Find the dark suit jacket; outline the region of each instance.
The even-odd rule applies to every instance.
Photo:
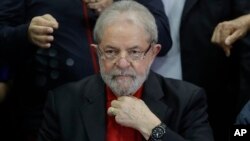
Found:
[[[212,34],[215,27],[219,22],[232,19],[246,13],[250,12],[250,0],[186,0],[182,16],[180,28],[180,43],[183,78],[186,81],[188,81],[204,88],[207,94],[208,100],[208,111],[210,122],[219,137],[225,136],[222,138],[216,138],[219,140],[228,140],[229,135],[224,135],[224,132],[229,132],[229,127],[232,117],[231,113],[233,110],[234,104],[239,94],[237,90],[239,86],[239,77],[238,73],[240,58],[244,58],[237,55],[239,50],[241,50],[242,56],[249,51],[250,42],[242,40],[233,45],[232,56],[229,58],[226,57],[222,49],[212,44],[211,41]]]
[[[101,75],[95,75],[75,83],[68,84],[54,90],[49,95],[48,102],[45,108],[45,119],[39,134],[39,141],[52,141],[56,140],[67,141],[100,141],[105,140],[106,119],[105,119],[107,111],[105,106],[106,100],[105,85],[100,76]],[[213,139],[212,133],[207,119],[208,117],[206,111],[207,108],[205,95],[203,90],[191,84],[181,81],[163,78],[163,77],[151,72],[148,78],[144,84],[142,99],[154,114],[163,122],[168,126],[166,135],[163,140],[168,141],[183,141],[187,140],[198,141],[212,141]]]

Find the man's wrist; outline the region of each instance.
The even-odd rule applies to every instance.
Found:
[[[148,140],[152,133],[152,131],[155,127],[161,123],[161,122],[156,116],[155,119],[147,120],[151,122],[144,123],[144,125],[140,126],[140,129],[139,130],[145,139]]]
[[[161,141],[166,134],[167,127],[165,123],[160,123],[160,124],[156,126],[156,127],[152,129],[152,132],[149,138],[149,141]]]

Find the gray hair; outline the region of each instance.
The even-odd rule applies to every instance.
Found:
[[[96,23],[94,30],[94,37],[95,43],[99,44],[101,42],[103,34],[105,28],[111,25],[115,22],[127,21],[131,23],[135,24],[139,26],[143,26],[146,32],[149,36],[149,41],[147,42],[153,42],[151,41],[157,42],[158,40],[158,33],[157,28],[154,17],[153,16],[146,7],[134,1],[124,0],[116,2],[115,2],[110,6],[102,12]]]

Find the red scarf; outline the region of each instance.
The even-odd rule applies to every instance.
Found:
[[[107,127],[106,141],[142,141],[142,136],[139,131],[136,130],[132,128],[121,126],[120,124],[116,123],[114,116],[111,116],[107,115],[107,124],[106,129]],[[106,98],[107,96],[106,107],[107,107],[106,110],[111,106],[111,101],[117,99],[117,98],[108,86],[106,86]],[[133,95],[137,98],[141,99],[142,93],[142,87]]]

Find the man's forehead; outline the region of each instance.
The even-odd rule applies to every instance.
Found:
[[[150,36],[148,34],[141,30],[137,30],[139,29],[137,28],[130,29],[125,27],[119,27],[121,28],[106,29],[104,32],[103,36],[101,40],[101,42],[109,44],[110,46],[114,46],[122,44],[132,46],[139,46],[142,42],[142,44],[145,43],[149,42],[149,40]]]
[[[126,21],[118,21],[112,22],[109,24],[104,26],[103,30],[104,29],[103,33],[104,32],[117,32],[115,31],[124,32],[146,32],[146,31],[143,25],[141,24],[136,23],[125,20]]]

